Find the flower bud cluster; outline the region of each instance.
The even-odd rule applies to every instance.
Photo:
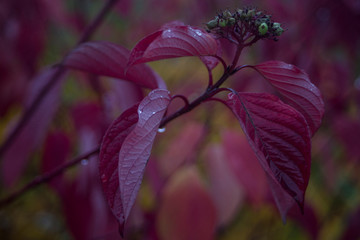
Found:
[[[238,41],[240,39],[244,42],[252,37],[252,43],[260,39],[269,39],[276,40],[284,31],[284,30],[279,23],[272,20],[271,15],[267,15],[260,11],[258,11],[254,8],[245,8],[243,9],[238,9],[232,13],[228,9],[220,13],[212,20],[206,23],[207,31],[212,32],[222,37],[228,38],[228,39],[233,41],[234,36]]]

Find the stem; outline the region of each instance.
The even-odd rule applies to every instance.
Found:
[[[190,111],[199,105],[203,102],[212,97],[217,93],[219,88],[230,76],[238,71],[235,68],[241,53],[244,47],[243,45],[238,45],[237,50],[231,65],[229,66],[231,67],[226,67],[225,71],[221,77],[215,84],[211,86],[210,83],[206,91],[200,96],[194,100],[194,101],[180,109],[176,112],[171,115],[164,118],[163,119],[159,127],[159,128],[163,128],[167,123],[184,114]]]
[[[185,96],[181,95],[175,95],[173,96],[172,96],[171,100],[172,102],[175,98],[179,98],[182,99],[185,105],[186,108],[189,104],[189,101],[188,100]]]
[[[64,56],[59,66],[54,74],[47,84],[43,87],[30,106],[25,111],[20,120],[14,129],[6,139],[0,148],[0,158],[4,154],[7,149],[11,146],[19,134],[23,129],[33,115],[36,110],[41,102],[42,102],[46,95],[61,78],[60,77],[66,72],[66,68],[61,65],[65,58]],[[91,36],[103,21],[105,17],[109,12],[114,5],[118,0],[108,0],[107,2],[96,17],[87,28],[82,35],[77,43],[76,47],[80,44],[89,40]]]
[[[89,152],[79,156],[76,158],[60,166],[59,166],[53,170],[42,175],[40,175],[36,177],[30,182],[26,185],[20,189],[14,192],[10,195],[4,199],[0,200],[0,209],[5,206],[14,201],[20,197],[28,191],[50,180],[64,172],[66,170],[74,166],[82,161],[82,160],[87,159],[93,155],[97,154],[98,153],[100,148],[98,147],[93,150]]]

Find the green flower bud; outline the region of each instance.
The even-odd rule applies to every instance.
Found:
[[[229,10],[225,10],[224,12],[223,10],[223,17],[226,18],[231,18],[232,16],[231,12]]]
[[[261,23],[258,28],[258,31],[261,36],[265,35],[268,31],[268,25],[265,23]]]
[[[274,22],[272,26],[272,28],[274,32],[274,33],[276,36],[280,36],[284,31],[285,30],[281,27],[280,23]]]
[[[227,21],[224,19],[219,19],[219,23],[218,23],[220,27],[225,27],[227,25]]]
[[[207,23],[206,24],[207,28],[210,30],[216,28],[218,25],[218,19],[214,19],[212,20]]]
[[[242,20],[246,18],[246,14],[244,10],[240,9],[238,9],[237,12],[239,19]]]
[[[234,17],[233,19],[232,17],[228,19],[228,25],[230,26],[234,25],[236,21]]]
[[[252,10],[248,10],[247,14],[247,18],[248,16],[250,18],[255,16],[255,9],[250,9]]]
[[[238,15],[241,16],[242,16],[244,11],[242,9],[238,9],[237,12]]]

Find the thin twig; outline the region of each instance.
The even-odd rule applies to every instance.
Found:
[[[47,94],[61,78],[60,77],[66,72],[66,68],[61,65],[61,62],[58,66],[56,71],[48,83],[44,86],[31,104],[29,108],[27,108],[19,121],[16,126],[0,147],[0,159],[5,152],[13,143],[18,135],[23,129],[33,115],[36,110]],[[95,19],[91,23],[84,32],[80,38],[77,44],[78,45],[89,40],[90,38],[103,21],[105,17],[109,12],[114,5],[118,0],[108,0]],[[65,57],[60,61],[63,62]]]
[[[93,150],[89,152],[79,156],[72,160],[63,164],[63,165],[59,166],[51,171],[44,174],[36,177],[30,182],[26,185],[20,189],[14,192],[7,197],[1,200],[0,201],[0,209],[5,206],[13,202],[27,192],[32,189],[40,185],[49,181],[62,173],[66,170],[74,166],[82,161],[82,160],[87,159],[93,155],[97,154],[99,151],[99,147],[98,147]]]

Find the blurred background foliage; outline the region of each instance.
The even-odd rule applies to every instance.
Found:
[[[251,175],[244,180],[248,169],[237,169],[246,166],[231,160],[235,155],[240,163],[244,157],[253,159],[237,121],[225,107],[215,103],[204,104],[194,111],[168,124],[166,131],[158,136],[136,204],[126,230],[129,239],[360,239],[360,115],[360,2],[356,0],[270,0],[266,1],[196,0],[120,0],[91,40],[111,41],[131,49],[137,41],[170,21],[179,20],[191,25],[203,27],[218,11],[247,6],[256,7],[271,15],[287,29],[278,42],[262,41],[243,52],[239,64],[254,64],[273,59],[291,63],[305,70],[323,94],[326,110],[322,126],[312,140],[312,173],[306,196],[306,216],[290,212],[286,225],[282,224],[281,219],[272,201],[263,175]],[[0,4],[0,140],[4,140],[10,124],[19,116],[30,81],[43,67],[57,63],[73,48],[82,32],[104,4],[105,0],[3,0]],[[60,191],[54,184],[44,185],[29,192],[19,200],[0,210],[0,239],[118,239],[117,227],[102,199],[101,190],[94,187],[99,180],[96,170],[96,157],[67,172],[60,184],[68,187]],[[60,106],[40,147],[32,153],[26,170],[19,181],[10,188],[1,185],[1,198],[20,187],[44,170],[45,153],[54,139],[53,148],[66,153],[67,160],[77,156],[92,136],[98,144],[104,130],[104,123],[109,123],[128,106],[130,100],[114,96],[113,88],[121,81],[70,71],[62,87]],[[193,99],[207,87],[207,69],[194,57],[153,62],[149,64],[165,81],[173,94],[183,94]],[[226,84],[239,91],[273,91],[255,72],[244,70],[232,77]],[[223,67],[219,66],[214,70],[214,79],[221,75]],[[181,106],[182,101],[173,101],[170,112]],[[223,55],[228,60],[233,52],[230,48],[224,50]],[[104,114],[106,106],[111,108],[110,115]],[[250,173],[257,172],[256,167],[251,165]],[[123,94],[120,84],[118,94]]]

